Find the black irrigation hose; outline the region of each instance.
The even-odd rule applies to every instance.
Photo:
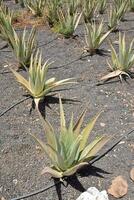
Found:
[[[89,162],[90,165],[91,163],[91,165],[98,161],[99,160],[107,154],[116,146],[124,139],[133,132],[134,132],[134,129],[132,130],[126,134],[125,134],[118,139],[109,149],[96,158]],[[46,187],[36,191],[29,194],[25,195],[15,198],[11,199],[12,200],[19,200],[23,199],[28,198],[41,193],[46,191],[55,186],[63,182],[59,181],[61,180],[57,181],[57,182],[50,185]],[[65,180],[68,178],[66,177],[63,179]]]
[[[27,97],[23,99],[22,99],[15,103],[11,106],[9,107],[0,114],[0,118],[1,117],[13,108],[23,102],[31,98],[32,97]]]
[[[27,195],[24,195],[20,197],[11,199],[12,200],[19,200],[31,197],[35,195],[39,194],[48,190],[56,185],[60,184],[61,183],[60,179],[59,181],[56,182],[58,183],[54,183],[42,189],[36,191]]]
[[[87,57],[91,55],[87,54],[85,56],[82,52],[81,55],[75,59],[65,64],[61,65],[57,67],[52,67],[49,69],[57,69],[62,68],[66,66],[70,65],[74,63]]]
[[[93,164],[97,161],[99,160],[107,154],[116,146],[124,139],[128,137],[133,131],[134,133],[134,129],[132,130],[126,134],[120,137],[111,147],[99,156],[95,158],[91,161],[89,162],[92,164]]]
[[[58,36],[56,36],[56,37],[49,41],[43,44],[38,45],[38,49],[39,48],[43,46],[45,46],[51,43],[57,39],[58,39]]]

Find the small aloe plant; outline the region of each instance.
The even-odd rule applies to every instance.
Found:
[[[117,5],[112,6],[111,4],[110,9],[110,11],[108,13],[108,28],[111,29],[112,29],[112,31],[118,30],[117,29],[117,28],[119,24],[119,23],[123,18],[123,17],[127,10],[128,6],[128,2],[124,1],[119,8]]]
[[[87,23],[91,22],[97,9],[97,1],[95,0],[84,0],[82,3],[82,10],[84,18],[85,23]]]
[[[17,35],[15,31],[14,33],[14,37],[12,41],[12,45],[13,51],[19,63],[19,67],[25,68],[23,67],[28,67],[30,66],[30,62],[31,56],[33,52],[33,50],[34,52],[37,46],[36,39],[36,29],[34,28],[33,27],[30,33],[24,29],[24,30],[22,34],[23,35]]]
[[[25,6],[31,11],[34,16],[41,17],[44,15],[44,12],[46,4],[46,0],[26,0],[25,2]]]
[[[91,55],[95,54],[101,45],[104,41],[109,35],[111,31],[112,30],[110,30],[105,33],[103,33],[103,21],[101,21],[99,25],[96,25],[95,22],[90,23],[86,24],[85,23],[86,30],[85,39],[86,43],[86,47],[84,47],[84,51],[86,51],[90,53],[90,55]]]
[[[134,0],[129,0],[129,7],[131,12],[134,12]]]
[[[114,0],[115,2],[115,8],[117,12],[120,10],[121,16],[121,21],[123,21],[124,16],[126,12],[128,9],[129,5],[129,1],[127,0]]]
[[[122,37],[121,33],[119,33],[119,54],[116,53],[116,51],[111,43],[110,42],[111,52],[111,63],[108,62],[108,66],[109,66],[112,72],[107,75],[104,76],[100,79],[104,81],[105,81],[112,78],[116,77],[120,76],[119,77],[122,82],[122,76],[126,76],[130,77],[130,70],[134,64],[134,48],[133,50],[134,38],[131,42],[129,48],[127,48],[126,44],[125,33]]]
[[[107,5],[107,0],[98,0],[98,9],[100,14],[103,14],[105,12]]]
[[[47,19],[50,27],[53,27],[56,23],[57,25],[58,19],[58,13],[57,15],[58,11],[58,10],[61,6],[62,0],[49,0],[51,1],[48,0],[46,3],[46,9],[47,7],[46,11],[47,9],[46,13]]]
[[[14,13],[12,12],[11,12],[9,8],[4,4],[3,0],[1,1],[0,2],[0,12],[4,13],[6,15],[10,15],[10,16]]]
[[[29,94],[35,101],[37,107],[38,109],[38,104],[41,99],[42,99],[55,88],[66,84],[72,83],[70,78],[58,81],[57,82],[55,77],[54,77],[47,80],[47,72],[49,67],[51,63],[47,63],[49,62],[47,60],[42,66],[42,55],[38,50],[35,55],[33,53],[30,60],[30,66],[28,70],[27,68],[28,76],[28,80],[24,78],[24,77],[14,70],[12,68],[11,70],[15,76],[18,82],[27,90]]]
[[[80,0],[71,0],[69,1],[68,2],[68,6],[70,11],[70,15],[73,15],[77,10],[80,5]]]
[[[77,11],[77,9],[74,13],[70,13],[70,9],[67,7],[66,11],[64,11],[61,9],[58,10],[58,21],[59,21],[55,28],[56,31],[61,34],[66,38],[68,38],[72,36],[73,36],[74,33],[78,25],[82,15],[82,12],[80,15]]]
[[[13,12],[10,12],[10,15],[8,11],[8,14],[7,14],[4,9],[3,10],[1,6],[0,9],[0,37],[5,40],[9,43],[10,43],[10,39],[9,36],[12,36],[14,32],[12,28],[12,22]]]
[[[47,167],[42,171],[42,175],[43,174],[49,173],[52,177],[58,178],[62,178],[61,179],[66,176],[70,176],[74,174],[82,167],[88,164],[89,161],[93,159],[103,146],[107,143],[110,138],[110,137],[104,135],[96,137],[89,145],[88,143],[88,139],[93,128],[100,114],[100,113],[93,118],[89,122],[83,130],[81,130],[81,128],[84,118],[86,111],[83,111],[75,125],[74,122],[73,117],[73,113],[72,115],[69,126],[67,127],[62,103],[60,98],[60,125],[61,123],[59,134],[55,133],[55,131],[50,123],[46,120],[42,119],[45,130],[45,134],[47,141],[46,143],[41,140],[35,136],[32,135],[50,159],[52,164],[51,167]]]
[[[0,37],[6,41],[7,41],[8,45],[12,48],[13,52],[15,55],[19,64],[19,67],[29,67],[31,55],[36,47],[36,30],[34,27],[31,31],[29,35],[25,28],[22,34],[19,34],[17,33],[12,25],[12,14],[10,15],[6,15],[2,12],[0,12]]]

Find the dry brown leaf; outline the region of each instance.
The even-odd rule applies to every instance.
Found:
[[[134,168],[132,168],[130,172],[130,177],[134,182]]]
[[[108,74],[104,76],[100,79],[101,81],[105,80],[119,76],[122,72],[121,70],[118,70],[111,72]]]
[[[116,198],[118,198],[122,197],[127,194],[128,189],[128,185],[126,180],[121,176],[116,177],[114,180],[113,180],[111,185],[109,189],[108,188],[108,193],[110,194]]]
[[[116,71],[111,72],[108,74],[104,76],[99,80],[101,81],[105,81],[109,79],[114,78],[119,76],[121,78],[122,75],[126,75],[126,76],[130,77],[129,74],[123,71],[119,70],[114,70]]]

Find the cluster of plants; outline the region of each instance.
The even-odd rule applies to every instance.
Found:
[[[24,7],[36,17],[46,17],[48,23],[53,29],[55,31],[61,34],[66,38],[73,37],[76,29],[80,23],[84,22],[85,40],[85,47],[81,50],[88,53],[91,55],[96,54],[104,41],[108,38],[112,31],[117,30],[120,21],[122,21],[127,10],[133,11],[134,5],[134,0],[114,0],[112,6],[110,5],[108,17],[108,27],[105,26],[104,20],[96,21],[97,14],[102,15],[108,7],[107,0],[37,0],[17,0],[16,3],[20,3],[22,7]],[[58,134],[47,120],[42,118],[40,112],[38,112],[45,129],[45,135],[47,139],[46,143],[34,136],[33,136],[50,159],[53,166],[44,169],[42,173],[50,173],[53,177],[60,178],[74,174],[78,169],[87,164],[90,160],[94,158],[101,148],[107,143],[110,138],[106,136],[99,136],[88,145],[88,138],[100,114],[100,113],[90,120],[84,129],[81,128],[86,111],[84,110],[78,119],[74,124],[73,113],[69,124],[67,127],[62,103],[60,98],[60,129]],[[74,78],[69,78],[57,81],[55,77],[47,78],[48,69],[51,64],[48,60],[44,62],[42,58],[42,54],[38,46],[36,38],[36,28],[34,27],[28,32],[26,28],[21,32],[16,31],[13,24],[14,12],[4,5],[3,1],[0,1],[0,37],[5,40],[13,52],[18,63],[18,69],[20,67],[26,71],[26,78],[12,68],[10,68],[17,80],[24,88],[27,91],[28,95],[32,97],[36,105],[37,111],[38,109],[40,100],[44,99],[46,95],[50,94],[55,88],[67,84],[74,83]],[[122,80],[123,75],[124,76],[130,77],[130,70],[134,63],[134,50],[133,46],[134,40],[127,47],[126,42],[125,34],[119,33],[119,52],[117,52],[110,40],[109,42],[109,46],[111,50],[111,61],[107,61],[111,71],[109,74],[100,79],[104,81],[117,76]]]

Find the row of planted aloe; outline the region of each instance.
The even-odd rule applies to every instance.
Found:
[[[119,23],[123,18],[126,11],[130,8],[133,10],[134,6],[134,0],[125,1],[127,0],[114,0],[113,4],[108,3],[107,0],[64,0],[20,0],[15,3],[21,3],[21,5],[30,11],[36,16],[45,17],[48,21],[53,30],[61,34],[66,38],[73,36],[74,32],[78,25],[84,21],[85,27],[85,46],[82,50],[82,53],[86,51],[90,55],[96,54],[101,45],[110,34],[117,29]],[[73,116],[72,114],[69,126],[67,128],[61,99],[60,102],[60,115],[61,125],[60,134],[56,134],[55,131],[49,122],[41,116],[40,112],[38,112],[45,127],[45,133],[47,140],[46,144],[34,136],[33,136],[49,157],[52,163],[52,168],[47,167],[43,171],[43,173],[49,173],[54,177],[62,178],[64,176],[69,176],[76,172],[79,168],[88,163],[105,144],[110,138],[106,136],[97,137],[92,143],[87,144],[88,137],[94,126],[96,121],[100,114],[98,114],[95,118],[91,119],[85,128],[81,132],[81,128],[86,111],[83,111],[76,123],[74,125]],[[16,77],[18,82],[26,89],[28,93],[34,100],[38,110],[39,101],[42,99],[55,88],[62,85],[76,82],[71,78],[57,81],[54,77],[47,79],[47,73],[50,63],[48,60],[43,65],[41,50],[38,49],[36,38],[36,29],[32,28],[31,32],[24,29],[22,33],[18,33],[13,26],[13,22],[15,13],[12,11],[1,1],[0,12],[0,37],[7,42],[9,46],[12,50],[18,62],[18,67],[26,70],[27,74],[27,80],[21,74],[10,67],[10,69]],[[127,48],[125,36],[119,33],[119,53],[116,52],[111,42],[110,41],[111,57],[111,61],[107,61],[112,72],[101,79],[102,81],[119,75],[121,81],[123,76],[131,76],[129,71],[134,63],[134,59],[133,40]],[[104,34],[104,21],[103,19],[98,22],[95,17],[98,13],[103,14],[107,8],[109,4],[110,9],[108,16],[108,29]]]

